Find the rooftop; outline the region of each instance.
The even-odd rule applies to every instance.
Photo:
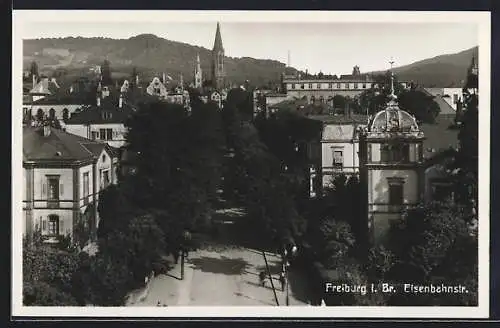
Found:
[[[120,123],[124,124],[132,113],[133,113],[135,109],[124,101],[122,107],[119,107],[117,101],[112,100],[103,99],[100,106],[93,105],[86,108],[79,112],[75,112],[66,123],[68,125],[79,124],[86,124],[90,123],[95,124],[107,124]]]
[[[55,160],[67,162],[87,160],[92,159],[99,156],[103,149],[108,147],[104,142],[93,141],[68,133],[64,131],[49,127],[23,127],[23,161],[48,161]],[[44,135],[44,129],[47,129],[51,132],[47,135]]]

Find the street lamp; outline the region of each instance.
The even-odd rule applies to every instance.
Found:
[[[189,231],[185,230],[183,234],[182,242],[181,247],[181,280],[183,280],[184,276],[184,265],[185,261],[186,245],[190,240],[191,239],[191,235]]]

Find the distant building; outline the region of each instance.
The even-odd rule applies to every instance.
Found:
[[[89,229],[90,237],[95,236],[99,221],[97,206],[99,192],[111,184],[116,183],[117,156],[106,144],[88,140],[48,126],[42,127],[23,127],[23,204],[24,218],[23,222],[24,234],[28,234],[34,231],[40,231],[47,242],[57,242],[60,236],[72,236],[77,225],[81,223]]]
[[[42,77],[39,81],[36,80],[36,76],[33,76],[33,88],[29,91],[29,95],[32,97],[32,101],[38,100],[48,96],[56,94],[59,88],[59,86],[55,78]]]
[[[199,89],[203,88],[202,87],[203,79],[203,75],[201,67],[200,59],[199,54],[197,54],[195,71],[194,72],[194,88]]]
[[[215,38],[214,45],[212,51],[212,81],[216,89],[220,90],[226,87],[226,74],[225,70],[224,57],[225,53],[224,51],[220,29],[220,25],[218,22],[217,25]]]
[[[97,105],[93,105],[85,108],[79,112],[74,114],[66,121],[65,125],[66,131],[75,135],[92,140],[105,142],[110,146],[116,148],[120,148],[125,145],[126,141],[125,137],[127,130],[125,124],[129,117],[136,109],[124,101],[121,96],[118,101],[110,97],[98,101]]]

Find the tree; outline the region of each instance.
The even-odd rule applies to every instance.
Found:
[[[113,84],[113,82],[111,74],[110,62],[106,59],[103,63],[101,68],[102,82],[102,83],[104,86]]]
[[[477,235],[472,233],[468,227],[466,218],[467,214],[462,206],[450,203],[431,203],[422,205],[409,209],[404,217],[391,227],[389,249],[397,258],[396,263],[387,275],[388,278],[396,282],[405,282],[409,281],[429,285],[429,283],[450,285],[457,284],[465,285],[469,291],[467,295],[455,294],[423,294],[410,296],[402,294],[394,295],[391,301],[394,304],[402,305],[406,304],[413,305],[472,305],[477,304]]]
[[[433,96],[427,94],[422,91],[418,90],[405,90],[399,94],[398,99],[398,103],[400,108],[415,116],[416,120],[419,122],[434,123],[436,118],[440,111],[439,105],[433,100]]]
[[[33,76],[37,78],[39,77],[39,69],[37,63],[34,61],[32,61],[30,65],[30,78],[33,78]]]
[[[398,97],[398,104],[401,109],[407,111],[414,116],[418,121],[428,123],[434,123],[436,117],[440,111],[440,106],[432,99],[434,98],[423,91],[414,88],[406,89],[399,83],[396,77],[393,77],[394,94]],[[374,77],[374,83],[377,87],[372,88],[365,91],[359,96],[359,101],[361,108],[368,109],[368,115],[374,115],[385,108],[390,99],[389,96],[391,92],[390,73],[383,75],[378,75]]]
[[[71,294],[73,289],[72,278],[79,266],[79,259],[78,254],[75,250],[71,248],[64,250],[44,245],[39,232],[35,232],[32,236],[26,237],[23,241],[23,304],[28,305],[77,305],[75,300]]]

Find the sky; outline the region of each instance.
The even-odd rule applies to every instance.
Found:
[[[406,23],[368,22],[330,22],[326,21],[314,22],[221,22],[221,33],[226,56],[235,57],[251,57],[261,59],[274,59],[310,73],[341,74],[351,74],[353,66],[358,65],[362,72],[388,69],[392,57],[395,67],[412,63],[416,61],[440,55],[459,52],[478,45],[478,28],[474,22],[416,22]],[[214,41],[217,20],[206,19],[205,21],[187,22],[152,21],[132,22],[79,22],[31,22],[23,27],[23,38],[74,37],[105,37],[125,39],[139,34],[150,33],[170,40],[182,42],[211,49]]]

